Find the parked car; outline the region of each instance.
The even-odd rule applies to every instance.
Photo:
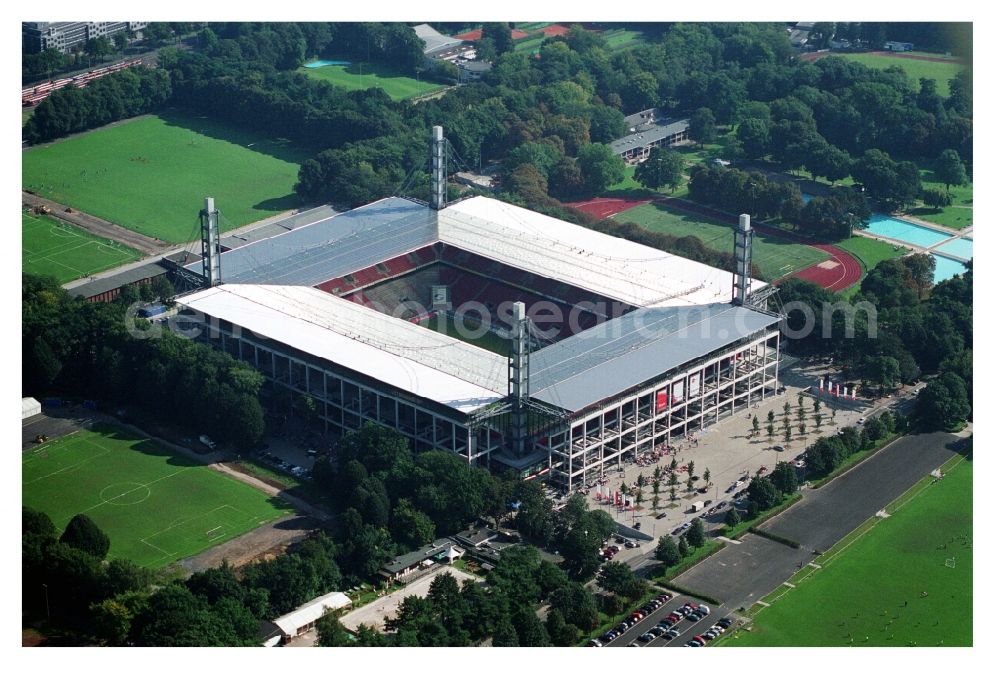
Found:
[[[670,640],[679,636],[681,634],[678,630],[670,628],[666,631],[663,636],[664,640]]]
[[[599,640],[595,638],[589,641],[587,645],[590,647],[602,647],[603,643]]]
[[[646,642],[652,641],[655,637],[652,633],[648,632],[645,633],[641,635],[640,634],[639,640]]]

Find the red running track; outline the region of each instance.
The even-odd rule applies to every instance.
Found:
[[[814,243],[792,234],[758,224],[754,224],[756,230],[791,240],[797,240],[804,244],[825,252],[832,258],[796,272],[790,276],[816,283],[823,288],[836,292],[843,290],[859,282],[863,272],[859,261],[850,253],[834,245]],[[634,207],[651,202],[649,199],[629,200],[618,198],[596,198],[566,205],[598,218],[608,218]],[[656,201],[681,209],[723,221],[728,220],[731,216],[714,209],[675,198],[663,198]],[[774,284],[780,284],[780,280],[775,280]]]

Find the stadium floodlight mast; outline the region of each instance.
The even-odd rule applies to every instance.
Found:
[[[199,214],[201,223],[202,263],[204,282],[205,286],[212,287],[221,284],[221,270],[220,266],[221,248],[219,232],[219,211],[215,208],[214,197],[205,197],[205,207]]]

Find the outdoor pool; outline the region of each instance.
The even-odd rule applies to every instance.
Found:
[[[308,63],[302,65],[307,68],[317,68],[326,66],[337,65],[351,65],[351,61],[333,60],[318,60]]]
[[[973,240],[966,238],[960,238],[951,241],[936,248],[939,251],[968,260],[973,257]]]
[[[965,268],[963,264],[955,260],[934,254],[932,254],[936,264],[934,275],[934,282],[935,284],[965,272]]]
[[[883,214],[873,213],[867,229],[871,233],[905,242],[920,247],[926,248],[944,241],[949,238],[948,234],[900,220]]]

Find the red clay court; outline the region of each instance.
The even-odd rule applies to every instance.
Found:
[[[834,245],[813,243],[805,241],[801,242],[831,255],[830,259],[793,273],[793,277],[813,282],[824,288],[835,292],[843,290],[859,282],[862,276],[862,269],[860,263],[853,255]],[[605,219],[632,208],[653,201],[648,199],[629,200],[618,198],[595,198],[566,205],[598,218]],[[713,209],[674,198],[664,198],[657,201],[666,203],[678,208],[724,221],[732,217]],[[801,239],[755,222],[754,228],[758,230],[789,239]],[[780,284],[780,280],[776,280],[774,284]]]
[[[554,24],[541,29],[540,32],[547,37],[552,37],[564,35],[569,33],[570,29],[564,26],[558,24]]]

